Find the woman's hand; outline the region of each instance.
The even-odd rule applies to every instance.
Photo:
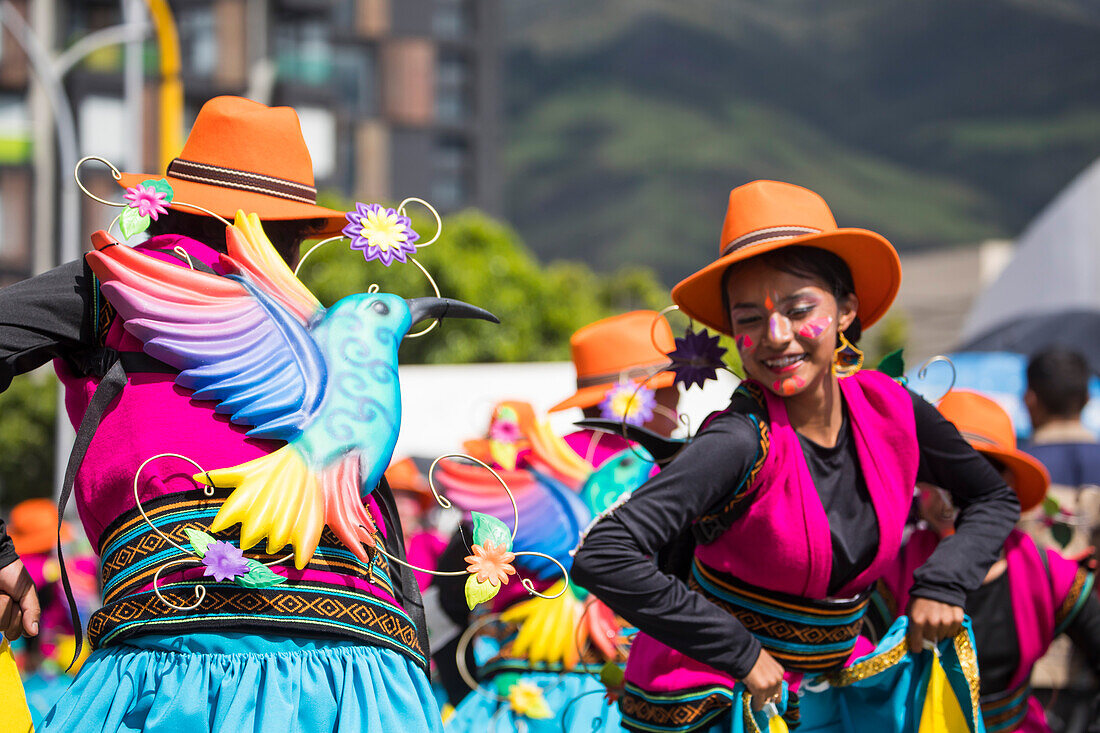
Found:
[[[40,614],[39,603],[33,582],[20,559],[0,568],[0,632],[10,640],[16,639],[24,633],[28,636],[37,636]]]
[[[766,650],[761,649],[759,656],[751,670],[742,680],[752,696],[751,704],[753,710],[760,711],[766,703],[771,702],[778,704],[781,698],[784,669]]]
[[[948,638],[952,638],[960,631],[965,611],[960,607],[929,599],[917,597],[911,599],[907,614],[909,618],[908,634],[909,650],[913,653],[921,653],[925,640],[935,643]]]

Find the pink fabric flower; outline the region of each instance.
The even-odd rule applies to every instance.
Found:
[[[124,198],[130,202],[129,206],[138,210],[139,215],[148,216],[153,220],[157,220],[160,214],[168,213],[167,195],[153,187],[147,187],[141,184],[137,184],[125,191]]]

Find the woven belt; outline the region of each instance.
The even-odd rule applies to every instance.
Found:
[[[1004,733],[1015,730],[1027,713],[1028,702],[1031,696],[1031,688],[1029,680],[1025,678],[1019,685],[1003,692],[989,695],[983,695],[980,699],[980,706],[987,733]]]
[[[203,585],[207,594],[195,610],[176,610],[163,603],[149,587],[158,568],[183,554],[148,527],[136,509],[123,514],[107,528],[99,540],[105,605],[88,620],[88,639],[95,648],[109,646],[139,635],[221,630],[342,638],[401,652],[426,669],[427,659],[411,620],[401,607],[364,589],[326,582],[293,580],[268,588],[247,588],[203,577],[183,581],[175,571],[162,576],[158,585],[162,596],[174,605],[184,607],[195,603],[194,586]],[[190,492],[168,495],[143,503],[150,522],[182,546],[188,542],[184,529],[208,530],[210,523],[230,491],[216,489],[213,498]],[[392,595],[387,563],[381,553],[375,553],[369,566],[358,559],[326,529],[307,569],[371,579],[372,584]],[[237,545],[237,538],[228,532],[212,533],[216,538]],[[269,563],[276,557],[250,551],[247,557]]]
[[[841,668],[854,650],[870,595],[870,588],[855,598],[841,601],[807,599],[758,588],[704,565],[696,558],[688,585],[737,618],[787,670],[820,673]]]

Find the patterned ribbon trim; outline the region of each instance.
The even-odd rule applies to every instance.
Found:
[[[101,580],[105,604],[149,587],[158,568],[168,561],[181,557],[179,550],[152,531],[136,508],[125,513],[109,525],[100,538]],[[216,489],[213,496],[208,498],[197,492],[169,494],[143,503],[150,521],[163,533],[185,547],[189,541],[184,530],[191,529],[209,532],[209,526],[231,489]],[[353,554],[326,528],[307,569],[368,578],[376,585],[392,595],[393,591],[387,560],[380,553],[372,552],[372,564],[366,565]],[[233,529],[213,534],[218,539],[238,546],[239,538]],[[255,547],[247,556],[264,563],[274,562],[280,556],[257,552]]]
[[[869,590],[852,599],[839,601],[806,599],[754,587],[727,574],[708,567],[695,558],[688,586],[698,591],[739,620],[787,670],[821,673],[841,668],[855,647],[870,596]]]
[[[257,173],[176,158],[171,161],[167,169],[167,176],[210,185],[254,192],[308,204],[316,204],[317,192],[315,186]]]
[[[722,248],[721,256],[724,256],[744,247],[769,241],[793,238],[810,234],[821,233],[822,229],[803,226],[792,225],[765,228],[749,232],[731,241]]]
[[[662,733],[666,731],[676,731],[686,733],[699,730],[711,724],[720,716],[729,712],[733,703],[733,691],[723,685],[676,692],[660,693],[645,691],[638,687],[627,683],[619,703],[622,716],[622,727],[628,730],[649,733]]]
[[[91,616],[88,625],[89,640],[94,648],[103,648],[135,636],[150,634],[174,634],[213,629],[293,636],[303,635],[341,638],[392,649],[405,655],[426,670],[427,662],[415,628],[408,616],[397,606],[358,589],[323,584],[298,582],[259,589],[250,589],[224,583],[204,583],[207,593],[198,609],[180,611],[167,607],[151,591],[130,595],[106,605]],[[161,594],[177,606],[193,602],[194,582],[163,584]]]
[[[1013,730],[1026,714],[1028,701],[1031,695],[1030,681],[1026,679],[1015,687],[997,694],[982,696],[980,700],[981,710],[987,733],[1003,733]]]
[[[1060,635],[1070,624],[1084,606],[1087,600],[1092,594],[1095,576],[1084,568],[1079,568],[1066,596],[1063,600],[1055,614],[1055,626],[1054,637]]]

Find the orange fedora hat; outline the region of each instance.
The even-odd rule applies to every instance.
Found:
[[[337,234],[347,223],[344,212],[318,206],[312,162],[303,137],[297,113],[291,107],[270,107],[241,97],[221,96],[210,99],[201,108],[182,151],[168,166],[164,176],[173,188],[172,208],[189,213],[202,213],[178,204],[195,204],[231,220],[238,209],[258,215],[261,220],[326,219],[321,236]],[[126,189],[158,175],[124,173],[117,183]]]
[[[606,318],[583,327],[574,333],[570,340],[573,361],[577,374],[577,391],[567,399],[550,408],[550,413],[573,407],[590,407],[600,403],[610,387],[627,380],[644,380],[659,368],[670,363],[668,355],[675,347],[672,331],[666,319],[654,310],[640,310]],[[655,389],[673,386],[676,376],[670,372],[661,372],[648,381],[648,387]]]
[[[22,501],[12,509],[7,527],[7,532],[13,542],[16,553],[22,555],[48,552],[56,545],[58,534],[58,512],[53,500],[46,498],[33,498]],[[71,539],[71,531],[67,522],[61,525],[61,539],[65,543]]]
[[[801,245],[824,249],[840,257],[850,269],[859,303],[858,316],[865,329],[885,314],[897,293],[901,282],[900,260],[892,245],[879,234],[864,229],[838,228],[829,206],[818,194],[799,186],[761,179],[731,190],[717,260],[677,284],[672,291],[673,299],[689,317],[730,336],[729,314],[724,310],[721,289],[723,275],[730,266],[752,257],[786,247]]]
[[[993,400],[981,394],[965,390],[953,390],[941,400],[937,407],[947,420],[953,423],[962,435],[976,450],[1001,462],[1011,470],[1016,478],[1014,487],[1019,499],[1022,512],[1033,508],[1042,502],[1050,483],[1049,473],[1040,461],[1017,448],[1015,432],[1009,414]]]

